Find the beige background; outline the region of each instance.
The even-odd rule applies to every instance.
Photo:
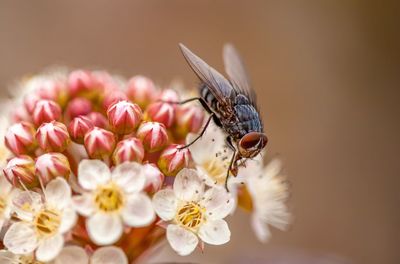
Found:
[[[399,121],[400,45],[398,32],[400,12],[398,6],[380,1],[368,4],[363,1],[107,1],[0,1],[0,83],[4,95],[7,84],[25,74],[39,71],[50,65],[59,64],[74,67],[96,67],[109,69],[129,76],[140,73],[148,75],[160,84],[166,85],[173,77],[180,76],[192,87],[197,81],[178,51],[177,43],[182,42],[195,51],[218,69],[222,68],[221,49],[224,42],[231,41],[240,49],[246,61],[259,97],[259,102],[266,128],[270,138],[269,155],[281,154],[292,186],[291,206],[296,220],[288,233],[274,232],[272,241],[266,245],[258,243],[251,232],[246,214],[241,213],[230,219],[233,234],[231,243],[221,247],[207,246],[205,254],[196,254],[189,258],[179,258],[166,247],[154,261],[194,261],[202,263],[247,263],[249,259],[263,263],[400,263],[399,169],[400,127]]]

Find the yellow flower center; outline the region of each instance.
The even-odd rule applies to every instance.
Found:
[[[45,209],[41,211],[36,215],[34,222],[36,230],[39,235],[39,236],[46,237],[54,235],[58,230],[60,226],[61,222],[61,216],[59,212],[55,210],[47,209]]]
[[[185,204],[177,211],[176,220],[177,222],[183,226],[190,229],[194,229],[198,227],[204,220],[204,215],[205,209],[201,207],[198,203],[193,202],[189,202]]]
[[[213,157],[202,164],[202,166],[205,171],[209,177],[213,180],[215,184],[221,185],[225,183],[225,179],[227,174],[227,170],[226,161]]]
[[[45,263],[35,260],[33,255],[23,255],[19,257],[18,260],[17,264],[43,264]]]
[[[98,188],[95,194],[95,198],[94,199],[98,209],[105,212],[113,212],[118,210],[123,207],[123,195],[120,189],[117,185],[113,184],[109,184],[111,185],[102,186]]]

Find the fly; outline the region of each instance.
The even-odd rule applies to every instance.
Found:
[[[201,138],[212,119],[227,135],[227,141],[228,145],[233,151],[225,181],[225,187],[228,192],[227,182],[230,172],[236,177],[238,168],[246,159],[256,157],[265,147],[268,140],[266,135],[263,130],[263,126],[257,106],[255,93],[251,86],[247,72],[240,56],[235,48],[230,44],[226,44],[223,49],[223,58],[226,72],[229,78],[229,80],[205,62],[182,44],[179,44],[182,53],[191,68],[201,81],[199,88],[200,97],[191,98],[181,102],[178,104],[183,104],[192,101],[198,100],[205,109],[210,115],[204,127],[198,136],[191,142],[184,146],[185,149]]]

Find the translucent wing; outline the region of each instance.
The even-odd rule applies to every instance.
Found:
[[[224,45],[223,52],[223,57],[226,73],[227,73],[234,88],[238,93],[244,94],[248,96],[251,101],[255,103],[256,96],[254,91],[251,87],[251,83],[249,78],[247,72],[246,68],[238,52],[232,44],[229,43]]]
[[[200,79],[200,80],[206,84],[212,93],[218,101],[226,106],[230,105],[230,100],[233,90],[233,88],[229,81],[222,75],[210,66],[200,58],[192,52],[185,46],[183,44],[179,44],[181,50],[186,60],[192,69]]]

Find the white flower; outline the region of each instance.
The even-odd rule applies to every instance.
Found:
[[[104,247],[98,248],[90,257],[83,248],[76,246],[66,246],[54,261],[53,264],[89,264],[87,263],[94,264],[112,264],[116,263],[121,264],[127,264],[128,262],[127,258],[124,252],[120,248],[113,246]]]
[[[156,193],[153,198],[153,206],[158,216],[163,220],[168,222],[166,237],[172,247],[179,255],[187,255],[191,253],[199,243],[198,236],[203,242],[214,245],[220,245],[226,243],[230,240],[230,231],[227,224],[223,219],[231,212],[233,203],[231,195],[223,189],[211,188],[205,191],[205,185],[195,170],[189,169],[182,169],[176,177],[173,185],[173,189],[163,189]]]
[[[90,257],[84,249],[78,246],[65,246],[62,250],[58,256],[53,260],[46,263],[53,264],[89,264],[112,264],[116,263],[121,264],[127,264],[128,262],[127,258],[124,252],[120,248],[112,246],[98,248]],[[12,252],[5,250],[0,250],[0,264],[13,264],[36,263],[40,263],[35,260],[34,254],[20,255],[22,254],[13,254]]]
[[[246,164],[246,168],[242,168],[239,172],[246,182],[246,186],[251,198],[253,214],[252,215],[252,227],[257,237],[260,241],[265,242],[269,239],[270,233],[268,225],[271,225],[282,230],[285,230],[289,222],[290,215],[287,207],[285,203],[289,194],[288,187],[281,174],[280,175],[282,166],[280,159],[274,159],[264,167],[261,157],[259,159],[251,160]]]
[[[150,198],[142,191],[146,180],[144,175],[141,171],[142,167],[139,163],[131,162],[126,162],[116,166],[112,172],[106,164],[98,160],[84,160],[80,162],[78,170],[78,180],[79,184],[85,191],[81,195],[73,197],[73,203],[77,211],[82,215],[87,217],[86,224],[89,235],[92,241],[98,245],[108,245],[114,243],[121,237],[124,228],[123,224],[132,227],[142,227],[150,224],[155,219],[155,215]]]
[[[15,188],[12,187],[12,186],[5,177],[1,172],[0,177],[0,231],[4,225],[7,224],[8,220],[10,219],[11,213],[12,198],[17,194],[19,190]]]
[[[10,110],[9,111],[10,105],[10,101],[0,100],[0,105],[3,105],[0,109],[3,115],[1,116],[0,117],[0,137],[3,141],[4,140],[7,130],[10,124],[8,117]],[[7,164],[7,160],[10,156],[11,152],[8,149],[3,142],[0,146],[0,165],[2,168]]]
[[[196,165],[196,169],[198,170],[199,176],[203,178],[208,186],[224,188],[225,182],[230,161],[233,154],[233,151],[226,146],[225,141],[225,136],[221,130],[217,126],[210,124],[205,133],[199,140],[189,147],[193,159]],[[187,138],[186,143],[191,143],[197,135],[191,134]],[[230,181],[229,187],[233,187]],[[230,177],[231,182],[234,177]]]
[[[54,259],[62,249],[64,244],[64,239],[63,235],[73,227],[77,219],[75,211],[71,209],[71,190],[67,182],[62,178],[58,178],[49,182],[44,191],[43,197],[38,193],[30,191],[24,191],[17,194],[13,200],[13,209],[20,221],[13,223],[7,231],[4,237],[4,246],[11,252],[15,254],[29,254],[36,250],[35,255],[37,260],[45,262]]]

